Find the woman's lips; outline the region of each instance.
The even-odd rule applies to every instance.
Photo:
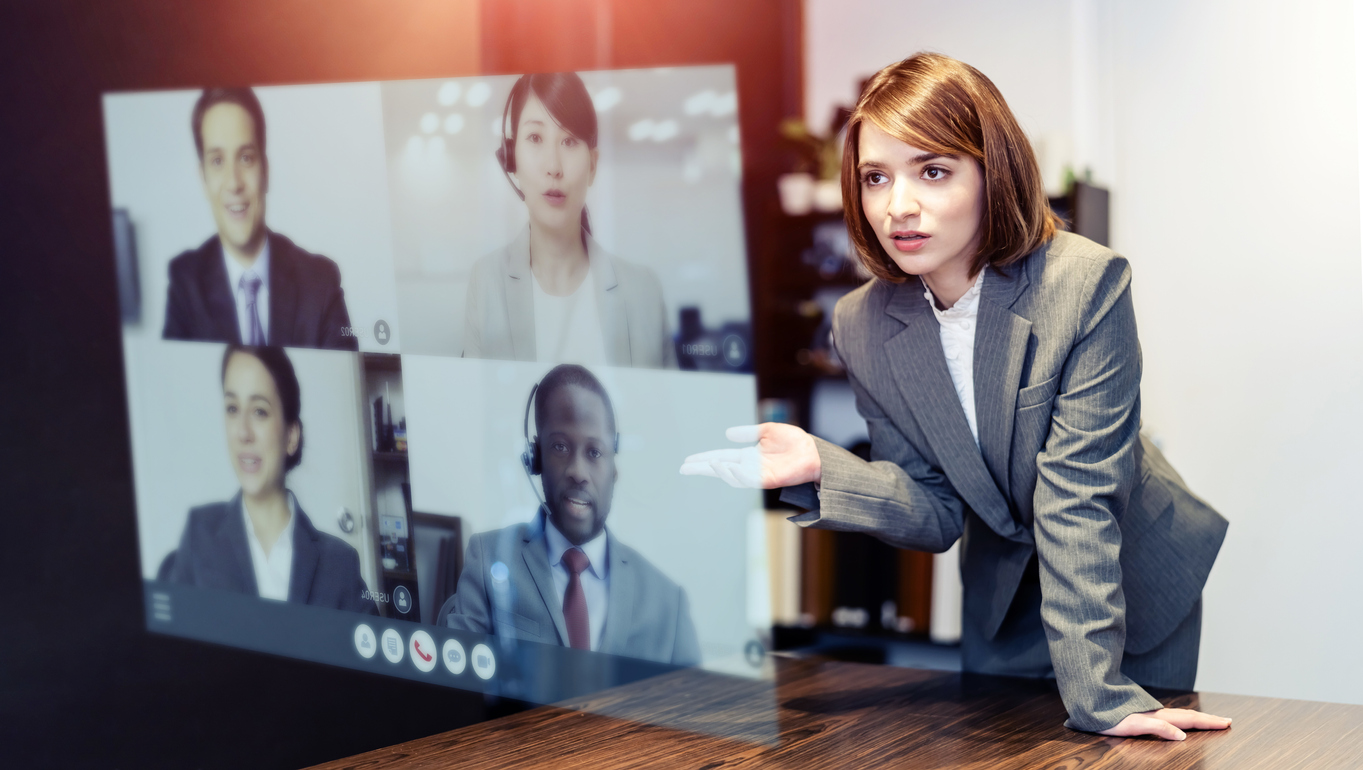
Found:
[[[901,252],[914,252],[919,250],[925,246],[932,236],[916,231],[895,231],[890,237],[896,249]]]
[[[556,189],[551,189],[543,194],[544,199],[551,205],[558,207],[562,206],[566,203],[567,197],[565,193]]]
[[[261,457],[250,454],[242,454],[237,457],[239,467],[243,471],[249,473],[254,473],[259,471],[261,466]]]

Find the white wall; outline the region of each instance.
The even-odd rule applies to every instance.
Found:
[[[1230,532],[1206,590],[1199,689],[1363,704],[1363,667],[1355,651],[1363,630],[1357,591],[1363,584],[1363,507],[1355,481],[1363,467],[1363,266],[1360,261],[1359,143],[1352,11],[1344,0],[1283,6],[1267,2],[973,2],[955,3],[807,0],[807,112],[822,122],[833,102],[851,100],[856,79],[919,49],[933,49],[968,61],[995,81],[1031,136],[1066,133],[1075,164],[1093,163],[1097,180],[1112,186],[1112,246],[1130,258],[1145,366],[1142,394],[1144,421],[1193,490],[1231,520]],[[871,18],[903,34],[867,36],[858,26]]]
[[[220,374],[224,345],[153,340],[125,333],[124,342],[139,537],[143,576],[151,580],[165,555],[177,548],[190,507],[231,499],[240,490],[227,453]],[[358,359],[354,353],[290,349],[288,353],[301,385],[304,444],[302,463],[288,474],[286,483],[317,530],[339,537],[365,555],[369,499],[361,464],[367,461],[367,448],[363,447]],[[337,520],[341,507],[353,513],[357,523],[354,533],[342,533]],[[372,562],[362,558],[363,577],[373,586]]]
[[[1359,168],[1352,12],[1347,2],[1310,2],[1287,8],[1271,2],[1183,2],[1155,0],[1117,9],[1112,42],[1116,64],[1118,173],[1123,184],[1113,192],[1115,247],[1133,260],[1135,298],[1145,359],[1144,417],[1189,485],[1231,519],[1231,528],[1207,590],[1199,687],[1217,691],[1363,703],[1363,663],[1359,662],[1363,520],[1357,481],[1363,463],[1363,306],[1360,302]]]

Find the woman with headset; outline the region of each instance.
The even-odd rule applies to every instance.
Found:
[[[963,598],[962,665],[967,672],[1055,678],[1072,728],[1118,736],[1150,735],[1181,741],[1186,729],[1224,729],[1231,720],[1182,709],[1165,709],[1143,687],[1193,688],[1199,649],[1202,589],[1225,534],[1226,520],[1193,494],[1156,448],[1139,435],[1141,363],[1127,261],[1107,248],[1061,230],[1046,198],[1030,144],[994,84],[972,67],[938,54],[920,54],[885,68],[869,81],[849,122],[841,172],[846,218],[860,260],[876,277],[837,303],[832,335],[871,438],[872,462],[791,426],[771,423],[729,430],[728,438],[757,445],[688,456],[681,473],[718,476],[738,487],[785,488],[782,498],[808,511],[792,518],[799,525],[872,534],[898,547],[942,553],[960,539]]]
[[[597,113],[584,83],[574,72],[526,75],[517,80],[507,99],[502,122],[505,133],[496,156],[514,191],[525,204],[530,220],[525,230],[503,249],[481,258],[473,268],[467,295],[463,357],[648,367],[674,367],[675,359],[660,282],[651,270],[611,256],[592,237],[585,197],[594,180],[599,159]]]
[[[223,412],[228,454],[241,489],[231,500],[194,507],[189,513],[179,546],[162,569],[169,569],[169,581],[248,594],[265,598],[377,615],[376,603],[367,596],[356,549],[337,537],[317,531],[285,483],[286,474],[301,463],[303,444],[300,385],[290,360],[282,348],[233,345],[226,347],[222,362]]]

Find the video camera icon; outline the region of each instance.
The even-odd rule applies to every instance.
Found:
[[[490,648],[485,644],[480,643],[474,646],[471,653],[473,669],[475,674],[480,678],[486,680],[491,679],[495,673],[496,667],[496,661]]]

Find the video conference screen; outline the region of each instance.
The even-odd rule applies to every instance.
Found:
[[[750,304],[740,200],[740,164],[734,70],[710,67],[105,94],[104,110],[147,628],[160,633],[539,702],[550,702],[679,667],[741,668],[765,620],[749,533],[761,496],[678,474],[682,458],[722,442],[725,427],[755,422]]]

